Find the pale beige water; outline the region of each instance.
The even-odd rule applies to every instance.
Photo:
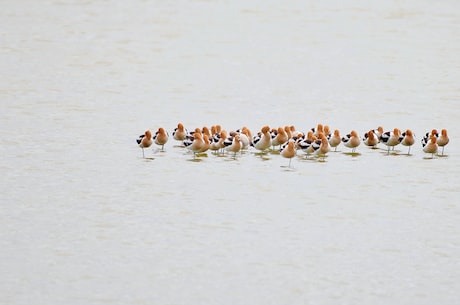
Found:
[[[458,204],[460,84],[460,26],[459,4],[455,1],[405,1],[379,3],[328,1],[317,3],[283,2],[186,1],[172,2],[150,1],[4,1],[0,15],[1,119],[0,304],[430,304],[455,304],[459,298],[460,212]],[[287,160],[271,153],[266,160],[249,152],[235,159],[210,155],[192,163],[190,155],[170,141],[165,152],[146,150],[147,159],[143,159],[134,139],[146,129],[162,126],[171,131],[180,120],[190,129],[219,123],[229,130],[246,125],[255,131],[265,124],[275,127],[293,124],[303,131],[321,122],[346,133],[355,128],[360,133],[378,126],[412,128],[418,137],[411,156],[390,155],[360,146],[357,158],[345,154],[343,146],[323,162],[307,160],[300,154],[292,162],[293,169],[286,171]],[[444,157],[427,160],[420,148],[420,136],[432,128],[448,128],[451,139]]]

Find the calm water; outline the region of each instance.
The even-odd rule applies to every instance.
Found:
[[[295,1],[188,1],[5,1],[0,12],[1,121],[0,304],[421,304],[455,304],[459,299],[460,283],[459,139],[460,91],[460,3],[456,1],[326,1],[306,3]],[[256,131],[266,124],[274,127],[292,124],[304,131],[321,122],[347,133],[353,128],[362,133],[381,124],[387,130],[412,128],[418,137],[411,156],[393,154],[360,146],[356,157],[348,156],[342,146],[322,163],[300,156],[292,161],[293,169],[286,170],[287,160],[272,153],[263,158],[250,151],[235,159],[210,155],[197,161],[170,140],[164,152],[145,150],[149,159],[144,159],[134,139],[146,129],[164,127],[170,131],[181,121],[189,128],[220,124],[229,131],[245,125]],[[432,128],[448,128],[451,139],[444,158],[426,159],[419,142],[421,135]]]

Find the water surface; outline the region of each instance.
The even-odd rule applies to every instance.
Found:
[[[320,3],[270,2],[181,1],[173,3],[157,1],[90,1],[4,2],[1,13],[0,52],[3,75],[0,90],[2,100],[0,162],[2,172],[0,222],[0,303],[9,304],[356,304],[453,304],[458,298],[460,270],[456,259],[460,256],[458,190],[459,160],[458,125],[460,86],[459,4],[455,1],[404,1],[377,3],[326,1]],[[287,160],[274,153],[260,158],[251,150],[235,158],[210,155],[192,163],[192,156],[170,140],[163,151],[147,149],[145,160],[134,140],[147,129],[165,128],[170,131],[181,121],[190,129],[220,124],[229,131],[245,125],[255,132],[266,124],[273,127],[292,125],[303,131],[322,123],[347,133],[354,128],[361,134],[375,127],[412,129],[418,138],[409,157],[404,147],[397,147],[398,154],[386,155],[383,147],[375,151],[360,145],[357,157],[348,156],[343,145],[323,162],[307,159],[301,154],[292,161],[292,169],[286,169]],[[451,139],[444,156],[427,160],[419,143],[422,134],[433,128],[448,128]]]

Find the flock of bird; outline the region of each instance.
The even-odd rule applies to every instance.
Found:
[[[361,139],[355,129],[342,137],[337,129],[332,132],[329,126],[320,124],[306,132],[299,131],[293,126],[273,128],[264,125],[255,135],[246,126],[228,133],[218,125],[210,127],[196,128],[192,131],[188,131],[181,122],[172,132],[172,138],[178,142],[192,153],[195,158],[210,150],[218,154],[231,153],[235,158],[240,151],[247,150],[251,147],[262,153],[278,150],[281,156],[289,159],[289,168],[291,163],[291,159],[296,156],[299,150],[306,154],[323,158],[332,150],[336,151],[340,143],[355,153],[357,147],[362,144],[375,149],[380,142],[387,147],[387,154],[400,144],[409,148],[407,152],[409,156],[411,147],[415,142],[414,133],[409,129],[402,133],[397,127],[390,131],[386,131],[381,127],[367,131]],[[438,152],[438,147],[442,148],[441,156],[444,154],[444,147],[450,142],[446,129],[442,129],[441,133],[434,129],[425,134],[421,140],[422,150],[433,158]],[[149,129],[137,139],[137,143],[142,150],[143,157],[145,158],[144,149],[156,144],[163,150],[170,137],[166,129],[161,127],[153,134]]]

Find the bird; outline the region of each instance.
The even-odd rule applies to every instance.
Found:
[[[275,137],[272,137],[271,146],[272,144],[274,150],[276,145],[277,146],[282,147],[280,146],[288,141],[288,136],[284,128],[280,127],[278,127]]]
[[[414,144],[415,140],[415,138],[412,131],[409,129],[406,130],[406,131],[402,133],[402,136],[403,138],[401,142],[402,145],[410,147],[408,149],[408,153],[407,153],[409,156],[411,147]]]
[[[432,156],[433,159],[434,155],[435,154],[436,154],[438,150],[437,139],[435,135],[430,135],[430,139],[427,143],[423,144],[422,142],[423,150],[426,153],[430,153]]]
[[[139,137],[136,141],[140,148],[142,148],[143,158],[145,158],[144,149],[145,148],[147,148],[151,146],[153,142],[152,139],[152,134],[150,130],[146,130],[144,134],[139,136]]]
[[[215,135],[219,136],[221,131],[222,131],[222,129],[220,125],[214,125],[212,126],[211,127],[211,135],[210,139],[212,139]]]
[[[153,137],[154,143],[160,146],[162,151],[164,150],[164,146],[167,142],[169,137],[167,132],[166,132],[164,128],[160,127]]]
[[[361,142],[357,132],[354,130],[353,129],[350,133],[343,137],[342,136],[342,141],[346,147],[351,148],[353,153],[355,152],[357,147],[359,146]]]
[[[202,132],[203,136],[206,135],[207,135],[209,139],[212,137],[212,133],[211,132],[207,126],[205,126],[202,128]]]
[[[271,139],[270,130],[269,126],[265,126],[261,128],[261,132],[254,136],[252,140],[252,144],[251,145],[258,150],[263,151],[267,150],[271,145]]]
[[[178,125],[174,130],[172,134],[173,135],[173,139],[179,141],[183,141],[185,138],[187,134],[187,130],[185,129],[183,124],[182,123],[178,123]]]
[[[312,130],[309,130],[307,133],[307,137],[303,139],[301,139],[298,143],[298,147],[304,152],[308,154],[306,155],[313,153],[314,151],[312,145],[317,139],[318,138],[314,135]]]
[[[364,137],[359,137],[357,132],[353,130],[347,135],[342,137],[336,128],[331,135],[328,125],[321,124],[305,133],[298,130],[292,125],[270,129],[268,125],[261,128],[257,135],[253,136],[250,130],[246,126],[228,133],[218,125],[214,125],[209,128],[205,127],[197,128],[190,132],[179,122],[172,132],[172,138],[176,141],[182,141],[185,147],[194,154],[194,158],[209,150],[220,152],[224,155],[228,152],[236,156],[239,151],[242,155],[249,145],[264,155],[268,152],[281,154],[285,157],[292,155],[291,146],[293,146],[294,156],[298,155],[296,150],[300,149],[307,154],[307,158],[312,156],[317,157],[325,157],[334,147],[334,152],[341,143],[351,149],[353,155],[362,141],[367,146],[374,148],[381,142],[387,146],[387,154],[399,144],[408,147],[407,154],[409,156],[415,141],[415,135],[410,128],[403,132],[397,128],[385,132],[381,126],[375,129],[371,129],[364,133]],[[443,156],[445,147],[450,140],[446,129],[433,129],[423,135],[421,140],[423,152],[432,154],[432,158]],[[143,158],[145,158],[145,149],[158,144],[163,151],[168,141],[169,135],[165,128],[161,127],[156,131],[147,130],[135,140],[142,151]],[[290,159],[288,167],[292,165]]]
[[[328,141],[325,135],[324,134],[320,134],[320,139],[316,140],[312,145],[312,146],[314,150],[314,154],[317,156],[324,157],[330,150],[330,146]]]
[[[394,128],[393,132],[388,131],[383,133],[381,136],[381,140],[388,148],[387,154],[389,154],[391,146],[394,150],[394,147],[399,144],[400,144],[403,139],[401,132],[398,128]]]
[[[381,141],[381,137],[384,132],[384,130],[382,126],[378,126],[377,128],[372,130],[375,134],[379,140],[380,143]]]
[[[219,131],[221,132],[216,132],[212,137],[211,142],[210,149],[218,153],[219,150],[224,148],[224,141],[225,141],[227,137],[227,132],[224,130]]]
[[[442,129],[441,131],[441,135],[437,137],[437,145],[440,147],[442,147],[442,151],[441,155],[443,155],[444,151],[444,147],[449,143],[449,138],[447,134],[447,130],[446,129]]]
[[[296,150],[300,149],[300,142],[304,140],[305,139],[305,135],[303,133],[299,133],[299,134],[291,139],[292,140],[295,142],[295,148]]]
[[[280,149],[280,155],[285,158],[289,158],[289,162],[288,167],[290,168],[292,158],[296,156],[295,142],[291,140],[283,145],[282,146]]]
[[[294,125],[290,125],[292,126],[289,126],[291,135],[291,138],[297,139],[298,138],[301,136],[303,136],[303,133],[301,131],[297,130],[295,126]]]
[[[189,150],[193,152],[195,158],[197,153],[201,152],[201,150],[205,148],[205,143],[203,140],[203,136],[200,130],[198,129],[192,134],[187,136],[187,138],[183,141],[185,147]]]
[[[292,136],[290,126],[285,125],[287,126],[284,127],[285,134],[286,132],[287,138],[288,140],[292,138]]]
[[[311,128],[311,130],[316,137],[320,137],[319,136],[320,133],[324,133],[323,129],[323,125],[319,123],[316,128]]]
[[[323,130],[323,132],[327,139],[329,136],[331,136],[331,134],[330,127],[328,125],[324,125]]]
[[[252,139],[251,132],[247,127],[242,127],[241,130],[237,130],[237,134],[238,132],[240,136],[240,140],[242,143],[242,149],[246,150],[249,147],[251,139]]]
[[[367,146],[374,148],[376,148],[376,146],[379,142],[379,139],[375,132],[373,130],[369,130],[371,131],[366,132],[363,139],[363,143]]]
[[[438,134],[439,135],[436,129],[432,129],[432,131],[431,132],[427,132],[421,140],[422,144],[422,146],[424,146],[430,141],[431,135],[436,136],[434,137],[438,138]]]
[[[203,141],[203,145],[199,151],[197,152],[199,153],[203,153],[210,149],[211,143],[210,139],[208,135],[209,134],[204,134],[202,135]]]
[[[242,148],[242,143],[240,139],[240,135],[239,134],[235,134],[235,135],[228,138],[224,141],[225,149],[227,151],[232,152],[234,153],[234,157],[236,157],[236,153],[238,153]]]
[[[335,129],[333,134],[328,137],[328,140],[331,147],[334,147],[334,151],[337,151],[337,147],[341,142],[341,138],[339,130]]]

